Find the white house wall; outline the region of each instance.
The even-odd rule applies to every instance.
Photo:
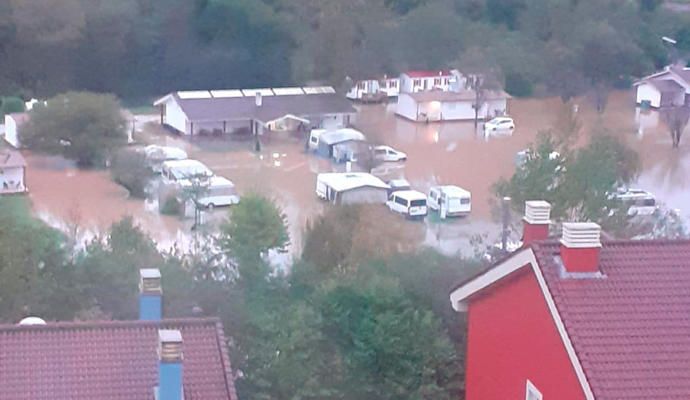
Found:
[[[165,103],[165,123],[170,126],[182,133],[188,135],[191,133],[189,127],[186,115],[178,104],[173,97]]]
[[[413,121],[417,121],[418,116],[417,112],[418,110],[416,101],[412,97],[405,93],[400,93],[398,97],[397,105],[396,110],[396,114],[397,114]]]
[[[474,111],[471,101],[456,101],[454,102],[443,102],[441,108],[442,119],[447,121],[458,120],[474,120]]]
[[[6,142],[12,146],[16,148],[20,147],[18,128],[16,121],[9,115],[5,115],[5,132],[4,137]]]
[[[641,104],[644,101],[649,101],[651,106],[656,108],[660,107],[661,99],[661,93],[651,84],[647,83],[643,83],[637,86],[637,96],[636,100],[637,104]]]
[[[0,193],[6,194],[9,193],[21,193],[26,191],[24,180],[24,167],[13,167],[11,168],[0,168]]]

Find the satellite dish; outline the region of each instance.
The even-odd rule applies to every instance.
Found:
[[[37,317],[30,316],[23,319],[19,322],[19,325],[23,326],[42,325],[46,325],[46,321],[41,318]]]

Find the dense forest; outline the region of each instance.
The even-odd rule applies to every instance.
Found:
[[[631,76],[638,76],[665,64],[672,53],[690,51],[690,17],[668,11],[660,0],[213,0],[60,0],[60,6],[44,0],[5,0],[0,3],[0,94],[44,97],[68,90],[108,91],[128,100],[144,99],[175,89],[266,86],[322,82],[340,86],[347,77],[396,73],[407,68],[478,67],[498,72],[508,91],[515,95],[550,93],[566,97],[594,88],[608,88],[629,83]],[[675,51],[665,47],[661,35],[673,36],[678,42]]]

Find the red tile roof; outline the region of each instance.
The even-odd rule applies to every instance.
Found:
[[[183,376],[184,396],[186,400],[237,400],[222,326],[218,319],[180,319],[178,320],[77,323],[53,323],[43,326],[0,325],[0,399],[7,400],[127,400],[137,399],[150,400],[154,399],[153,390],[157,383],[157,329],[179,329],[183,337]]]
[[[409,71],[403,73],[412,78],[423,78],[430,77],[449,76],[451,75],[450,70],[415,70]]]
[[[594,394],[597,400],[625,399],[630,400],[641,399],[690,399],[690,241],[604,241],[600,257],[600,267],[603,277],[579,279],[561,277],[558,257],[560,245],[555,240],[532,244],[536,258]]]

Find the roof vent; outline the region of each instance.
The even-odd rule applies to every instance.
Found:
[[[159,330],[158,333],[159,342],[158,353],[160,361],[163,362],[174,363],[181,362],[183,358],[182,347],[182,336],[180,330]]]
[[[255,95],[255,103],[257,107],[261,107],[262,105],[262,95],[258,90]]]
[[[600,226],[595,223],[563,223],[563,233],[561,241],[561,256],[566,272],[573,273],[588,273],[599,272],[599,259],[601,244],[600,240],[601,230]]]
[[[159,269],[151,268],[140,269],[140,281],[139,286],[141,294],[162,294],[161,278],[161,274]]]
[[[20,326],[25,326],[42,325],[46,325],[46,321],[41,318],[32,316],[28,316],[30,317],[23,318],[19,323]]]

